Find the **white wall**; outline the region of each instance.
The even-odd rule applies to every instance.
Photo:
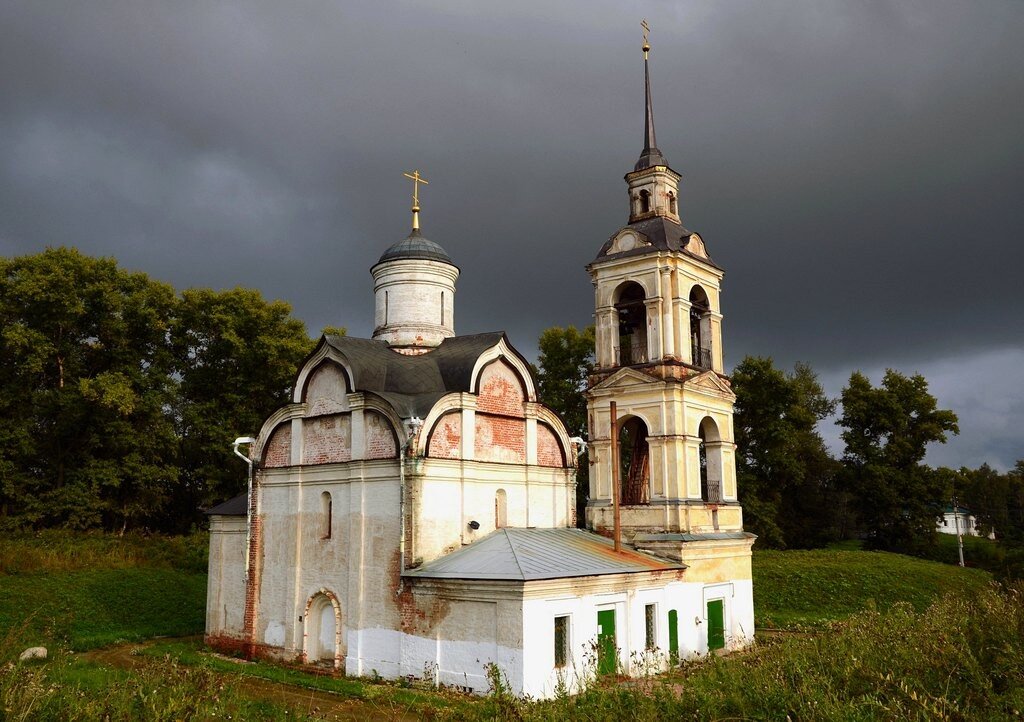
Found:
[[[206,634],[241,639],[244,633],[243,624],[245,601],[245,572],[246,516],[210,516],[210,543],[208,563],[208,586],[206,616]]]
[[[532,598],[524,601],[524,682],[522,692],[537,697],[551,697],[562,681],[570,691],[577,690],[594,676],[596,669],[597,612],[602,609],[614,609],[616,613],[616,642],[619,652],[619,666],[627,675],[638,676],[667,668],[670,648],[668,614],[672,608],[678,611],[679,654],[683,658],[707,653],[706,601],[718,598],[724,599],[727,648],[740,648],[753,638],[752,586],[749,579],[710,585],[688,582],[662,582],[645,576],[627,582],[631,588],[624,591],[596,591],[579,595],[572,593],[570,583],[562,593],[553,592],[546,598]],[[554,617],[569,615],[570,657],[565,668],[556,669],[554,665]],[[645,606],[655,604],[655,650],[646,650],[646,625]],[[609,576],[604,583],[608,587],[622,587],[621,577]]]

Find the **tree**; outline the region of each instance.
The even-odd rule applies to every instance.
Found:
[[[302,322],[292,318],[289,304],[281,301],[266,302],[257,290],[237,288],[220,292],[207,289],[184,290],[174,322],[173,336],[177,370],[180,380],[176,410],[183,486],[178,513],[181,520],[193,517],[197,509],[245,490],[245,475],[229,456],[232,440],[238,436],[257,434],[265,418],[286,402],[301,360],[315,347]]]
[[[818,546],[836,536],[836,491],[834,487],[835,466],[817,429],[817,423],[834,412],[835,402],[827,398],[812,368],[800,363],[788,374],[776,368],[770,358],[748,356],[734,369],[731,379],[737,398],[734,418],[738,491],[744,510],[746,526],[757,534],[762,545],[778,547],[795,546],[801,547]]]
[[[588,387],[589,377],[593,370],[595,347],[594,325],[579,330],[572,326],[547,328],[539,338],[538,367],[534,370],[537,378],[539,400],[558,414],[565,424],[570,436],[587,436],[587,402],[584,393]],[[577,521],[582,525],[589,489],[589,462],[586,454],[579,458],[577,477]]]
[[[908,377],[890,369],[885,374],[880,387],[875,388],[863,374],[855,371],[841,396],[843,412],[838,424],[843,428],[845,477],[861,522],[873,546],[886,549],[911,551],[931,540],[935,532],[936,510],[944,504],[944,484],[941,477],[922,464],[928,443],[945,442],[949,433],[958,433],[957,417],[952,411],[938,409],[936,400],[928,391],[927,381],[919,374]]]
[[[142,274],[122,271],[113,259],[88,257],[73,249],[57,248],[39,254],[0,261],[0,513],[5,526],[29,524],[121,528],[159,518],[177,482],[174,429],[165,411],[173,401],[172,359],[167,335],[175,301],[173,289]]]

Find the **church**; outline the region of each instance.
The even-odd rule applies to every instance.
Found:
[[[626,176],[628,223],[610,236],[587,267],[595,289],[596,355],[588,391],[588,441],[570,439],[559,416],[539,402],[528,362],[502,332],[456,336],[454,322],[458,268],[443,248],[420,231],[419,173],[415,172],[411,234],[385,250],[373,267],[375,328],[371,339],[326,335],[298,370],[290,402],[269,416],[254,439],[240,439],[250,471],[250,492],[210,509],[210,541],[206,641],[216,649],[329,667],[349,675],[420,679],[479,692],[489,690],[489,673],[499,673],[514,693],[541,698],[580,689],[597,674],[639,675],[666,668],[681,659],[746,646],[754,637],[751,567],[752,535],[743,531],[734,465],[733,394],[724,372],[720,294],[723,274],[699,235],[684,228],[680,214],[680,175],[669,166],[656,143],[645,34],[645,124],[643,152]],[[591,480],[584,520],[575,518],[576,464],[586,448]]]

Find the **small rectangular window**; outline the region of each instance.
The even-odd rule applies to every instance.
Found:
[[[562,667],[566,666],[569,655],[569,616],[559,616],[554,618],[554,653],[555,667]]]
[[[649,650],[656,648],[657,644],[656,639],[656,604],[647,604],[645,607],[645,648]]]

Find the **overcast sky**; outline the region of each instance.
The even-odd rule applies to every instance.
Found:
[[[727,365],[748,354],[769,355],[781,366],[808,361],[835,395],[857,368],[879,383],[885,367],[925,374],[941,404],[960,414],[961,436],[929,453],[931,464],[1009,467],[1024,454],[1024,139],[1024,3],[1019,0],[576,2],[185,2],[48,2],[0,2],[0,251],[7,255],[39,252],[48,245],[72,245],[181,287],[249,285],[291,303],[313,333],[330,323],[363,337],[372,332],[372,264],[384,249],[409,233],[410,187],[401,172],[418,168],[431,182],[421,193],[424,234],[441,244],[462,269],[455,306],[458,333],[503,329],[529,357],[546,326],[590,323],[594,296],[584,266],[628,217],[624,175],[643,147],[641,17],[652,25],[651,72],[659,147],[682,177],[681,214],[726,272],[723,300]]]

